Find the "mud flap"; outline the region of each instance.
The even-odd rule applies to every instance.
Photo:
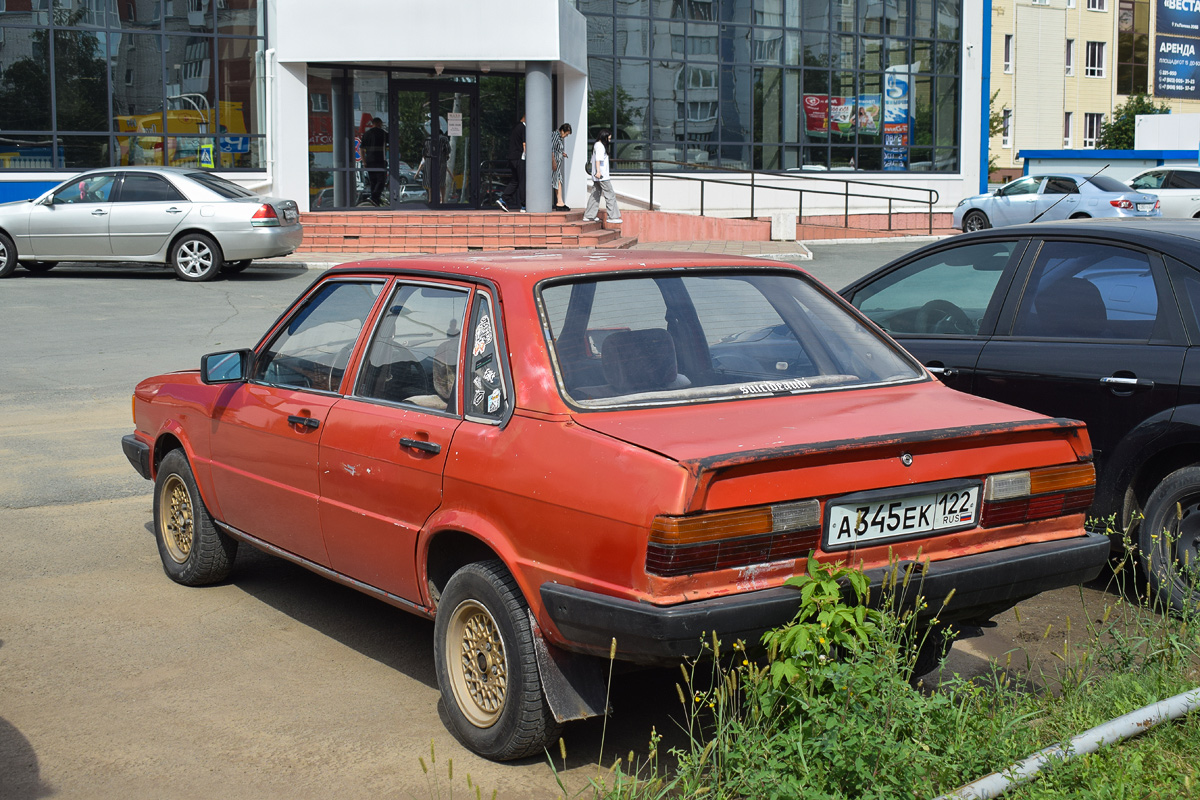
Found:
[[[548,704],[556,720],[560,723],[603,715],[607,713],[606,686],[602,659],[570,653],[547,643],[533,614],[528,612],[541,685]]]

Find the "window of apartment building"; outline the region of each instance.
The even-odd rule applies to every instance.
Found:
[[[1147,92],[1150,55],[1150,0],[1119,0],[1117,26],[1116,93],[1129,95]]]
[[[1095,149],[1098,140],[1100,135],[1104,117],[1104,113],[1085,113],[1085,122],[1083,136],[1083,148],[1088,149]]]
[[[1011,148],[1011,134],[1012,112],[1010,109],[1004,109],[1002,113],[1002,129],[1001,133],[1002,139],[1001,143],[1004,148]]]
[[[1066,6],[1068,9],[1072,9],[1076,7],[1076,0],[1067,0]]]
[[[1003,65],[1003,71],[1006,73],[1011,73],[1012,69],[1013,41],[1014,37],[1011,33],[1004,36]]]
[[[1098,42],[1088,41],[1086,46],[1085,77],[1097,77],[1101,78],[1105,76],[1105,42]]]
[[[1067,39],[1065,49],[1065,76],[1071,76],[1075,75],[1074,62],[1075,39]]]
[[[1087,0],[1087,4],[1086,8],[1091,11],[1098,11],[1102,12],[1107,10],[1107,0]]]
[[[1063,145],[1064,149],[1070,149],[1072,141],[1073,112],[1065,112],[1064,116],[1063,139]]]

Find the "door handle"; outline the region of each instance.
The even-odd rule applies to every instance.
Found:
[[[441,447],[438,443],[404,437],[399,440],[401,446],[415,449],[434,454],[440,453]]]
[[[90,215],[97,216],[103,216],[108,213],[103,209],[98,208],[92,211]]]
[[[173,207],[166,209],[167,213],[177,214],[185,212],[182,208]]]
[[[926,369],[931,373],[941,378],[950,378],[956,376],[958,372],[958,370],[941,366],[936,366],[926,365]]]
[[[1131,388],[1153,388],[1154,384],[1152,380],[1129,377],[1121,377],[1109,376],[1100,378],[1100,382],[1111,387]]]
[[[302,426],[311,429],[316,429],[320,423],[318,419],[310,417],[297,415],[289,415],[287,419],[290,424]]]

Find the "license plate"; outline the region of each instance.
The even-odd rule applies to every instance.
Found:
[[[1152,203],[1137,203],[1136,206],[1138,211],[1145,212],[1151,211],[1155,205]]]
[[[287,222],[293,222],[297,220],[298,216],[298,212],[294,209],[284,209],[284,220]]]
[[[977,524],[979,485],[974,485],[890,499],[834,503],[830,503],[826,533],[827,546],[834,548],[934,532],[973,527]]]

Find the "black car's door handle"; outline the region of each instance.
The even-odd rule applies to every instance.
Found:
[[[950,378],[956,376],[958,371],[956,369],[940,366],[926,365],[926,369],[931,373],[941,378]]]
[[[1100,382],[1113,388],[1131,389],[1138,388],[1144,388],[1148,389],[1154,387],[1154,381],[1147,379],[1140,379],[1133,377],[1123,377],[1109,376],[1100,378]]]
[[[312,429],[316,429],[320,424],[319,420],[315,418],[297,415],[289,415],[287,419],[290,424],[303,426]]]
[[[399,440],[400,445],[434,454],[440,453],[441,447],[438,443],[404,437]]]

